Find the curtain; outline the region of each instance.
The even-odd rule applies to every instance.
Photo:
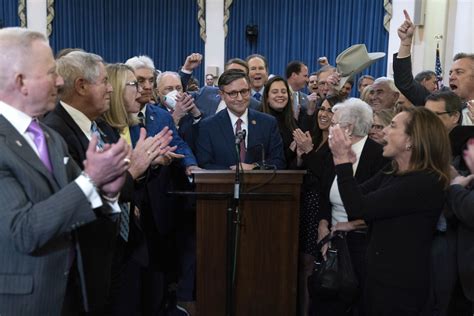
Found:
[[[18,15],[18,0],[1,0],[0,3],[0,28],[3,27],[9,27],[20,26],[20,21]]]
[[[204,53],[204,44],[199,35],[199,24],[197,20],[198,7],[196,1],[186,0],[159,0],[155,1],[143,0],[69,0],[67,1],[55,1],[55,17],[50,42],[55,52],[65,48],[79,47],[102,56],[106,62],[124,62],[129,58],[136,55],[148,55],[154,60],[156,69],[175,71],[181,67],[189,54],[195,52]],[[203,64],[194,73],[195,78],[204,78]]]
[[[317,58],[321,56],[327,56],[330,64],[335,65],[335,59],[340,52],[352,45],[362,43],[366,45],[369,52],[386,52],[388,48],[388,41],[389,35],[384,28],[383,22],[384,10],[382,0],[272,0],[234,0],[230,14],[228,36],[226,40],[226,59],[237,57],[243,58],[253,53],[258,53],[267,57],[269,65],[269,72],[278,75],[284,75],[287,63],[292,60],[300,60],[307,64],[310,73],[319,69]],[[364,72],[377,77],[386,74],[387,57],[373,65]],[[246,25],[258,25],[258,37],[256,41],[247,40],[245,32]]]

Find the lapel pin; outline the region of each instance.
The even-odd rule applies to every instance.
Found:
[[[150,120],[154,120],[154,116],[150,116]]]
[[[20,147],[22,147],[22,142],[21,144],[20,140],[16,140],[16,144]]]
[[[250,122],[254,125],[256,125],[256,121],[254,120],[253,120]]]

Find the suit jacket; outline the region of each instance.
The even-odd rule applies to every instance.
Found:
[[[454,239],[457,244],[457,261],[459,277],[465,296],[472,302],[474,302],[474,267],[473,263],[474,257],[474,245],[472,241],[474,240],[474,215],[472,211],[474,210],[474,191],[466,189],[459,185],[451,185],[448,190],[448,203],[450,210],[454,215],[456,220],[455,225],[448,225],[448,233],[453,233],[457,236]]]
[[[237,160],[233,127],[227,110],[223,110],[215,115],[204,120],[200,123],[199,130],[199,134],[196,143],[196,153],[200,167],[207,169],[229,169],[230,166],[235,165]],[[245,163],[250,163],[261,162],[262,158],[262,148],[264,148],[266,164],[273,165],[278,169],[283,169],[286,165],[283,150],[283,145],[276,119],[269,115],[248,108],[248,138],[247,151]]]
[[[412,102],[416,106],[424,106],[426,97],[431,93],[427,89],[413,78],[411,60],[410,56],[403,58],[398,58],[398,53],[395,53],[393,57],[393,61],[394,81],[396,86],[404,96]]]
[[[388,160],[382,156],[383,147],[368,137],[361,154],[359,163],[356,170],[355,178],[358,183],[362,183],[369,179],[373,176],[385,166],[388,164]],[[322,190],[320,205],[320,212],[318,216],[319,219],[326,219],[330,225],[332,216],[331,211],[331,205],[329,197],[331,187],[335,177],[335,167],[333,161],[333,157],[331,152],[330,152],[322,158],[324,159],[322,171],[320,170],[322,174],[322,178],[321,182]],[[355,218],[349,218],[349,221],[357,219]],[[317,166],[313,166],[313,168],[317,168]]]
[[[77,260],[78,271],[81,276],[81,287],[86,290],[88,299],[87,305],[85,299],[83,303],[86,310],[101,310],[105,305],[110,284],[110,274],[116,238],[118,231],[118,222],[105,218],[101,218],[97,220],[81,227],[74,231],[73,235],[76,242]],[[89,141],[82,131],[72,118],[59,102],[54,110],[47,114],[43,120],[44,123],[52,128],[62,135],[67,143],[69,152],[77,164],[83,169],[83,162],[86,157],[86,153]],[[133,181],[129,175],[126,184],[123,189],[124,197],[130,197],[133,190]],[[101,132],[101,136],[105,143],[112,143],[112,141],[105,133]]]
[[[181,164],[184,166],[198,165],[196,159],[190,147],[183,140],[179,135],[179,133],[176,128],[172,117],[167,110],[165,110],[156,105],[147,104],[145,115],[145,125],[147,133],[147,136],[153,136],[160,132],[165,126],[169,127],[173,132],[173,138],[169,146],[177,146],[176,153],[183,154],[185,157],[181,160]],[[140,126],[137,125],[130,127],[132,143],[135,144],[139,137]]]
[[[219,93],[219,88],[217,87],[203,86],[198,92],[191,94],[193,96],[196,105],[205,116],[208,117],[215,115],[219,104],[220,104],[221,100]],[[256,110],[258,110],[260,106],[260,102],[255,99],[256,98],[250,97],[250,103],[249,108]]]
[[[79,187],[73,181],[81,171],[69,154],[65,142],[55,131],[41,124],[45,134],[54,174],[50,174],[33,150],[5,117],[0,116],[0,187],[0,204],[2,205],[0,214],[0,315],[60,315],[71,263],[72,244],[70,236],[71,230],[96,219],[89,202]]]

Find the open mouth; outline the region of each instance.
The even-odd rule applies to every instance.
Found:
[[[458,88],[457,85],[453,84],[450,84],[451,91],[452,89],[453,91],[457,89]]]

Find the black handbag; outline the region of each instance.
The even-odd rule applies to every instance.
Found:
[[[315,263],[315,267],[312,275],[308,277],[308,290],[311,298],[334,299],[338,299],[347,303],[352,303],[358,295],[358,281],[353,269],[344,231],[328,235],[319,242],[317,246],[319,251],[327,242],[331,242],[331,245],[326,254],[327,260],[323,259],[320,253]]]

